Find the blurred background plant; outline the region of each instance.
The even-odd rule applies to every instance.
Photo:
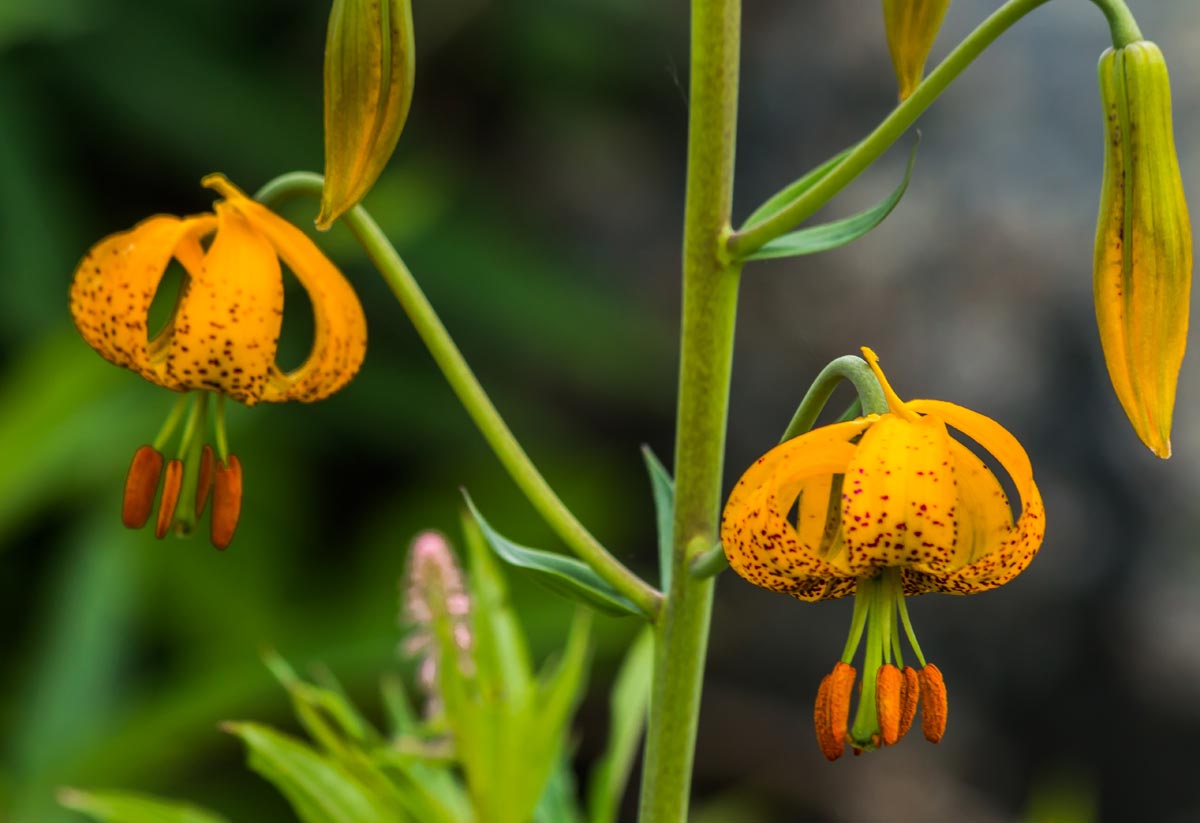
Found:
[[[477,820],[499,823],[584,823],[583,804],[575,783],[568,740],[571,722],[586,684],[591,616],[578,608],[561,651],[536,674],[531,665],[525,634],[512,612],[505,583],[475,521],[463,521],[471,566],[466,583],[449,543],[437,532],[424,532],[414,541],[403,587],[402,623],[408,631],[403,653],[418,660],[419,673],[415,690],[394,674],[381,682],[388,731],[381,734],[355,707],[332,672],[320,667],[308,683],[278,654],[269,651],[264,662],[290,696],[296,716],[311,742],[300,740],[256,722],[231,722],[222,727],[247,745],[250,767],[280,790],[303,823],[470,823]],[[614,823],[637,748],[649,694],[652,657],[651,633],[645,629],[630,649],[614,685],[608,745],[587,783],[588,822]],[[219,823],[226,818],[189,804],[127,792],[86,792],[66,788],[59,801],[101,823]]]
[[[321,167],[321,53],[327,4],[122,0],[5,0],[0,5],[0,426],[0,583],[8,632],[3,663],[1,817],[22,823],[83,820],[54,802],[58,787],[121,787],[192,800],[237,821],[294,819],[271,785],[244,768],[242,747],[216,724],[243,717],[301,733],[258,651],[268,643],[301,669],[322,660],[373,725],[386,727],[377,676],[394,667],[394,601],[409,536],[430,525],[453,531],[463,483],[502,532],[532,546],[556,543],[500,470],[342,227],[319,239],[364,297],[372,343],[363,372],[345,392],[319,405],[230,415],[244,465],[254,474],[236,544],[222,555],[200,540],[159,542],[119,526],[124,461],[160,420],[170,399],[94,356],[71,329],[64,298],[74,264],[96,237],[130,226],[149,211],[200,212],[212,202],[196,181],[216,169],[250,190],[285,169]],[[720,582],[697,758],[697,821],[1050,819],[1191,820],[1200,815],[1190,742],[1199,730],[1200,616],[1192,503],[1200,470],[1196,359],[1184,361],[1172,461],[1161,465],[1129,434],[1096,345],[1089,272],[1102,151],[1095,61],[1108,39],[1102,17],[1075,4],[1053,2],[1016,27],[922,118],[922,159],[902,206],[867,239],[822,257],[771,263],[744,279],[727,471],[730,481],[779,434],[811,376],[831,358],[872,344],[910,395],[949,398],[1001,420],[1030,450],[1052,519],[1044,552],[1020,580],[967,606],[954,598],[921,598],[910,607],[956,689],[945,741],[827,766],[810,740],[811,698],[850,604],[799,607],[728,577]],[[420,78],[404,141],[367,204],[406,258],[529,452],[586,525],[647,577],[655,564],[654,515],[637,444],[670,454],[685,120],[686,3],[585,0],[570,3],[415,0]],[[737,216],[786,179],[855,141],[894,103],[894,82],[878,14],[846,0],[766,1],[746,10]],[[1185,186],[1200,184],[1200,17],[1189,0],[1133,4],[1171,61]],[[607,691],[637,624],[596,617],[592,682],[571,737],[578,765],[601,758],[607,736]],[[536,660],[560,646],[573,608],[519,577],[511,589]],[[873,203],[901,177],[905,151],[897,150],[830,207],[843,215]],[[956,0],[933,61],[996,5],[984,0]],[[309,329],[285,324],[283,349],[299,362]],[[286,214],[307,226],[314,205],[297,202]]]

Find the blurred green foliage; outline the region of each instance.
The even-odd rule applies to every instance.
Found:
[[[159,542],[119,526],[120,485],[134,448],[152,437],[173,398],[100,360],[71,330],[65,295],[73,267],[90,244],[155,212],[196,213],[212,204],[198,179],[219,170],[250,191],[282,171],[321,167],[321,55],[328,4],[278,0],[0,0],[0,558],[0,606],[8,628],[0,671],[0,819],[21,823],[78,823],[84,818],[55,804],[57,788],[118,786],[196,801],[255,823],[295,819],[217,723],[247,717],[299,734],[259,654],[269,644],[299,667],[324,660],[371,722],[387,717],[375,680],[394,664],[396,584],[410,536],[427,527],[454,528],[464,485],[498,530],[521,544],[559,549],[496,464],[348,234],[338,227],[318,239],[363,295],[371,336],[365,369],[343,393],[314,407],[231,408],[231,438],[248,478],[241,533],[223,555],[202,539]],[[1095,337],[1089,274],[1101,148],[1093,66],[1107,33],[1090,4],[1054,3],[1018,29],[924,119],[923,161],[898,211],[861,243],[823,256],[767,265],[744,285],[728,461],[732,473],[773,441],[818,368],[864,342],[889,351],[913,391],[957,401],[980,400],[1027,443],[1055,519],[1043,557],[1004,594],[914,603],[955,680],[954,735],[938,747],[827,768],[809,740],[811,696],[845,629],[845,603],[802,608],[727,579],[719,587],[698,757],[698,822],[829,819],[847,810],[949,808],[972,820],[1068,807],[1116,819],[1196,819],[1200,805],[1190,777],[1194,657],[1194,528],[1184,519],[1196,470],[1185,447],[1166,469],[1126,450]],[[669,462],[683,150],[686,4],[619,0],[416,0],[417,98],[396,157],[366,203],[410,265],[512,427],[560,495],[620,558],[652,578],[655,516],[636,446],[647,441]],[[747,3],[737,213],[744,214],[783,182],[864,135],[895,100],[882,29],[847,0]],[[1197,88],[1186,68],[1196,18],[1193,0],[1146,0],[1136,11],[1176,61],[1181,160],[1193,180]],[[636,621],[596,619],[592,689],[578,716],[577,763],[604,757],[607,688]],[[572,609],[527,580],[514,579],[512,595],[538,658],[557,645]],[[1078,791],[1041,790],[1037,772],[1062,761],[1085,777]],[[900,178],[898,164],[848,195],[841,215],[867,204]],[[994,9],[992,0],[955,0],[947,38]],[[291,357],[304,352],[306,324],[287,321],[283,344]],[[1048,413],[1042,396],[1081,397],[1073,414]],[[308,226],[317,204],[294,203],[286,215]]]
[[[285,3],[7,0],[0,10],[0,264],[9,275],[0,280],[0,543],[6,566],[0,579],[10,631],[3,662],[0,818],[24,823],[80,820],[54,802],[59,786],[116,787],[198,800],[236,820],[289,820],[287,806],[242,765],[237,744],[217,729],[219,720],[252,716],[294,730],[258,651],[268,643],[298,663],[321,659],[343,676],[348,691],[372,717],[382,716],[372,681],[394,660],[396,584],[410,537],[421,528],[453,526],[465,484],[505,532],[535,545],[558,547],[500,470],[387,294],[341,228],[318,239],[360,290],[372,335],[366,367],[349,389],[320,405],[230,409],[231,445],[246,467],[246,493],[240,532],[229,551],[217,554],[201,539],[160,541],[121,529],[118,515],[122,477],[135,447],[151,439],[173,398],[94,356],[72,331],[64,294],[75,263],[97,239],[156,212],[195,213],[211,203],[198,177],[218,169],[249,190],[284,170],[321,167],[320,74],[326,6]],[[398,154],[367,204],[410,263],[513,428],[568,502],[628,562],[645,569],[654,566],[653,514],[636,450],[637,441],[665,436],[671,397],[671,334],[647,307],[621,299],[601,267],[569,242],[548,242],[479,150],[482,141],[438,106],[473,106],[438,96],[438,69],[469,59],[481,26],[479,4],[417,3],[420,70],[429,73]],[[539,657],[561,636],[572,609],[535,585],[518,580],[513,591]],[[534,53],[561,42],[560,31],[501,29],[497,51],[527,56],[504,72],[527,83]],[[568,25],[622,27],[646,12],[630,3],[608,8],[589,3],[558,15]],[[596,627],[597,665],[604,678],[636,627],[633,621],[600,620]],[[285,326],[285,350],[303,353],[307,328],[302,323]],[[584,432],[597,426],[628,444],[619,452]],[[316,204],[300,203],[286,213],[309,226]],[[647,403],[658,416],[657,430],[636,431]]]

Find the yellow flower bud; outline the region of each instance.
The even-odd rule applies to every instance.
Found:
[[[882,4],[887,40],[899,86],[899,99],[903,100],[910,96],[922,79],[925,64],[951,0],[883,0]]]
[[[405,122],[413,94],[415,56],[410,0],[334,0],[328,26],[324,74],[325,179],[317,225],[322,230],[364,198],[390,159]]]
[[[1169,80],[1163,55],[1154,43],[1139,41],[1101,55],[1098,77],[1105,111],[1105,164],[1094,257],[1094,297],[1102,346],[1115,392],[1138,436],[1160,458],[1170,457],[1170,432],[1176,386],[1186,344],[1192,263],[1191,229],[1173,138]]]

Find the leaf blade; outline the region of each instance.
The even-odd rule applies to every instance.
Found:
[[[484,534],[486,541],[501,559],[513,566],[531,573],[536,580],[562,596],[584,603],[598,610],[615,616],[636,615],[645,618],[650,616],[605,581],[590,567],[575,558],[522,546],[507,539],[494,530],[482,516],[464,489],[464,497],[471,512]]]
[[[905,193],[911,179],[919,140],[919,136],[910,153],[904,178],[896,189],[886,198],[875,205],[848,217],[822,224],[803,228],[781,236],[767,243],[744,259],[750,261],[809,255],[838,248],[853,242],[877,227],[896,207]]]
[[[621,801],[637,754],[649,703],[654,650],[652,629],[646,628],[634,639],[622,663],[610,695],[610,711],[609,734],[605,749],[589,776],[587,802],[589,823],[616,823]]]
[[[852,145],[828,159],[773,195],[753,212],[743,223],[743,228],[750,227],[775,215],[814,186],[857,147]]]
[[[674,483],[669,473],[648,446],[642,446],[642,452],[650,479],[655,508],[658,543],[661,587],[664,593],[670,590],[671,581],[674,505]]]
[[[59,803],[69,809],[87,815],[99,823],[230,823],[226,817],[186,802],[163,799],[132,792],[92,792],[75,789],[62,789],[58,795]]]

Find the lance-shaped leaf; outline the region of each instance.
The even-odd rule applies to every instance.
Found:
[[[562,596],[584,603],[603,612],[618,616],[628,615],[649,616],[604,580],[590,567],[575,558],[522,546],[509,540],[494,530],[482,516],[469,496],[463,491],[467,504],[493,551],[506,562],[531,574],[536,580]]]
[[[637,637],[631,645],[622,664],[610,695],[610,713],[608,738],[605,749],[590,775],[587,798],[589,823],[616,823],[619,808],[637,752],[644,727],[649,703],[654,650],[652,630],[646,627]]]
[[[228,818],[187,803],[162,799],[139,794],[123,792],[89,792],[76,789],[62,789],[57,798],[63,806],[88,816],[98,823],[229,823]]]
[[[410,819],[398,808],[387,803],[332,757],[318,753],[301,741],[257,723],[227,723],[222,728],[242,739],[248,750],[248,763],[253,770],[269,781],[285,796],[302,823],[404,823]]]
[[[852,146],[838,153],[782,189],[766,201],[744,221],[743,228],[752,226],[777,214],[809,190],[845,159],[856,147]]]
[[[830,250],[846,245],[868,233],[877,226],[891,213],[902,198],[911,179],[920,138],[918,133],[917,141],[913,145],[902,182],[887,198],[874,206],[849,217],[827,223],[800,229],[774,239],[747,257],[748,261],[807,255]]]
[[[664,593],[670,591],[673,545],[674,491],[673,480],[663,465],[647,446],[643,446],[642,450],[648,473],[650,477],[656,515],[661,585]]]

